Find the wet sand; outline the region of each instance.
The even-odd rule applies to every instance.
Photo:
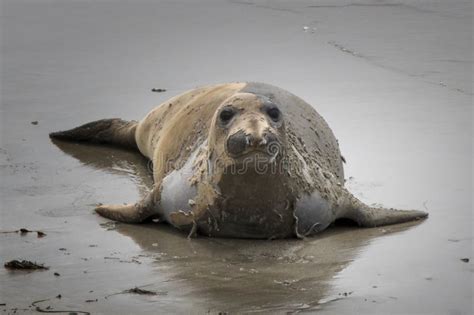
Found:
[[[298,312],[381,314],[469,314],[473,313],[472,180],[472,5],[470,1],[367,1],[361,2],[339,1],[202,1],[198,4],[192,1],[18,1],[4,0],[1,9],[0,232],[24,228],[44,231],[47,235],[39,239],[35,233],[0,233],[0,263],[15,259],[27,259],[48,265],[50,270],[32,272],[0,270],[0,309],[6,313],[34,311],[33,301],[50,299],[36,304],[42,308],[107,314],[150,313],[275,313]],[[140,119],[153,107],[168,98],[198,85],[234,81],[261,81],[283,87],[309,102],[324,116],[338,138],[346,163],[347,187],[367,204],[380,203],[389,207],[427,210],[430,214],[428,221],[373,229],[337,226],[306,240],[259,241],[198,238],[190,241],[181,233],[161,224],[131,225],[111,223],[91,212],[96,203],[134,202],[152,185],[146,160],[135,153],[117,149],[49,141],[48,133],[102,118]],[[157,295],[116,294],[134,287],[155,291]],[[167,92],[153,93],[151,88],[164,88]]]

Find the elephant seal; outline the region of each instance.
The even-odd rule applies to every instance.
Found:
[[[154,187],[144,199],[134,204],[118,205],[101,205],[95,209],[101,216],[126,223],[138,223],[155,216],[186,232],[218,237],[269,238],[303,237],[322,231],[338,218],[354,220],[359,226],[370,227],[399,223],[427,217],[427,213],[414,210],[400,210],[369,207],[354,197],[344,186],[343,161],[336,138],[327,124],[314,108],[298,97],[282,89],[264,83],[231,83],[202,87],[186,92],[163,103],[138,122],[118,119],[102,119],[70,130],[51,133],[50,138],[111,144],[138,150],[153,163]]]

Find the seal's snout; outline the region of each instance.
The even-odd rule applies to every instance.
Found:
[[[268,155],[273,155],[273,150],[271,149],[275,144],[279,143],[277,136],[272,133],[268,132],[258,133],[246,133],[242,130],[241,130],[229,136],[226,143],[226,149],[230,156],[234,157],[238,157],[249,153],[256,152],[260,152],[264,153]]]
[[[249,141],[247,136],[242,129],[236,133],[228,137],[226,145],[226,148],[228,152],[231,156],[236,156],[242,154],[246,149]]]

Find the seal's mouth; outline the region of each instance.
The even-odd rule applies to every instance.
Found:
[[[255,148],[246,150],[237,154],[228,151],[228,155],[238,164],[248,163],[253,162],[270,164],[275,162],[281,150],[280,149],[276,150],[275,149],[271,150],[267,147],[262,148]]]
[[[280,172],[280,167],[279,160],[276,155],[271,155],[266,152],[258,151],[251,151],[241,155],[237,157],[232,158],[232,164],[225,171],[235,175],[250,174],[254,174],[254,176],[258,177],[269,174],[276,174]]]

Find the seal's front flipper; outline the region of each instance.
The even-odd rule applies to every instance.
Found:
[[[372,208],[366,206],[365,208],[361,208],[357,210],[354,210],[351,216],[344,216],[356,222],[361,226],[366,227],[374,227],[402,223],[422,219],[427,217],[428,213],[422,211],[414,210],[401,210],[382,208]]]
[[[429,213],[417,210],[401,210],[382,208],[369,207],[351,195],[350,202],[346,209],[346,213],[341,217],[350,219],[356,222],[359,226],[368,227],[374,227],[401,223],[423,219],[427,217]]]
[[[127,223],[138,223],[142,222],[151,217],[160,215],[157,205],[157,201],[155,197],[157,189],[155,188],[148,196],[139,202],[134,204],[118,205],[104,205],[98,206],[95,210],[98,214],[109,219]]]
[[[141,211],[135,204],[128,204],[124,205],[104,205],[98,206],[95,210],[98,214],[106,218],[117,221],[128,223],[139,223],[144,221],[153,215],[153,213],[149,213],[145,211]]]

